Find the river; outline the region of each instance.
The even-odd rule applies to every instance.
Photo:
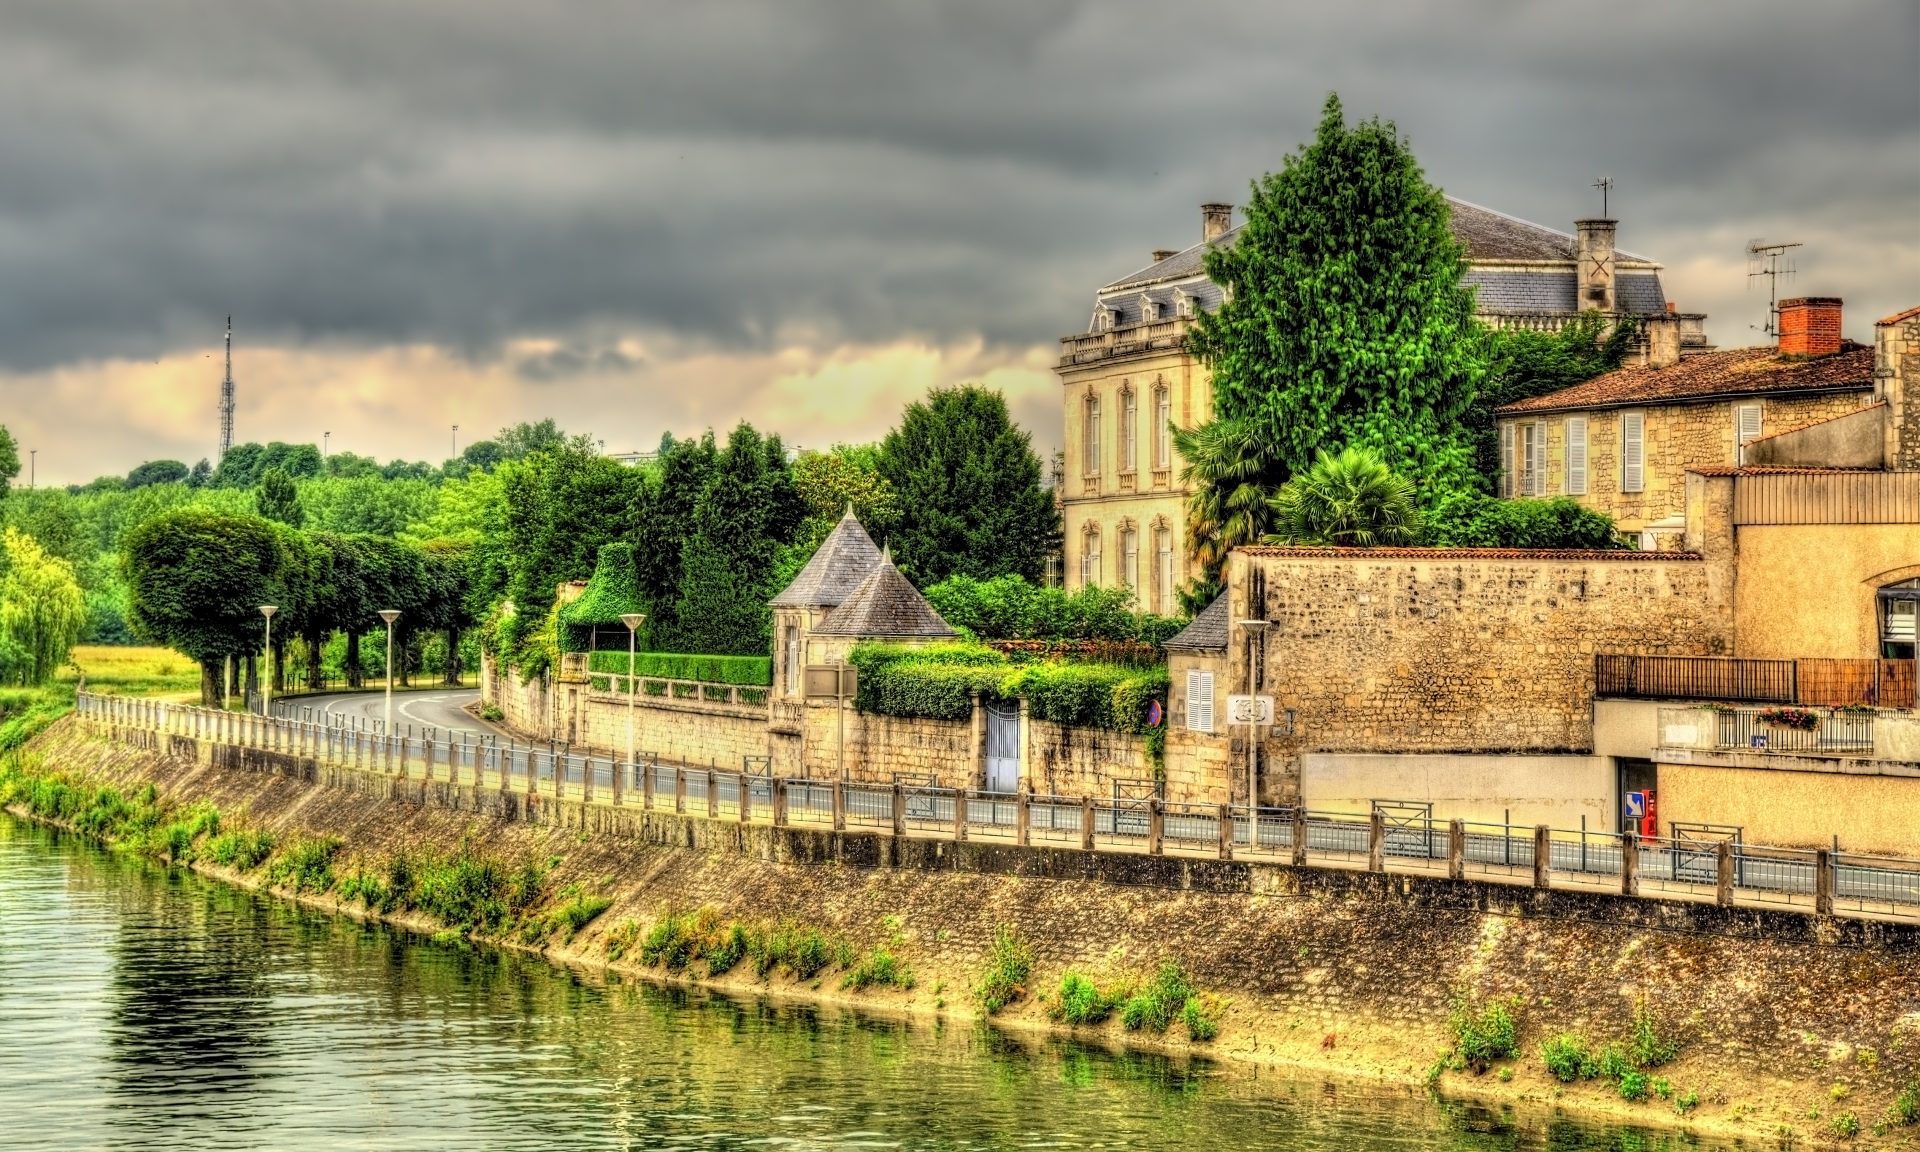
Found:
[[[566,972],[529,957],[434,942],[236,890],[0,816],[0,1147],[65,1149],[624,1148],[1187,1149],[1646,1149],[1703,1147],[1681,1137],[1550,1121],[1518,1125],[1488,1111],[1392,1089],[1300,1079],[999,1034],[985,1027],[916,1025],[803,1006],[740,1000]]]

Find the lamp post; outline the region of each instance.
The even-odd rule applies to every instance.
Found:
[[[323,443],[322,454],[323,460],[328,455],[330,448],[330,431],[323,431]]]
[[[1248,640],[1248,670],[1247,691],[1249,698],[1247,757],[1248,807],[1250,814],[1257,806],[1258,746],[1257,742],[1259,709],[1253,699],[1257,692],[1255,678],[1258,647],[1269,624],[1266,620],[1245,619],[1237,622],[1237,626],[1245,630]]]
[[[450,442],[451,458],[458,458],[457,439],[457,434],[459,430],[459,424],[453,424],[451,427]]]
[[[277,610],[276,605],[261,605],[259,609],[265,619],[265,648],[263,660],[263,669],[265,674],[262,680],[263,715],[271,715],[271,694],[273,682],[273,669],[271,635],[271,621]]]
[[[387,627],[385,712],[385,728],[389,735],[393,729],[393,647],[394,625],[400,613],[397,609],[379,610],[378,614]]]
[[[635,673],[635,665],[637,657],[637,630],[645,621],[646,615],[642,613],[625,613],[619,618],[629,630],[630,644],[628,677],[629,685],[629,705],[627,711],[627,774],[625,780],[630,784],[634,777],[635,761],[635,695],[637,687],[637,677]]]

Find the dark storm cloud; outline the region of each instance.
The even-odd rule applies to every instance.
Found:
[[[486,357],[515,337],[651,327],[723,348],[762,348],[787,327],[821,341],[984,336],[998,344],[1039,344],[1083,323],[1092,287],[1196,236],[1201,199],[1234,199],[1309,133],[1326,90],[1339,89],[1350,112],[1396,118],[1435,179],[1460,196],[1558,226],[1593,210],[1592,177],[1612,174],[1624,245],[1674,263],[1737,258],[1740,240],[1769,229],[1806,242],[1807,272],[1829,253],[1833,281],[1808,286],[1890,306],[1915,293],[1912,272],[1845,265],[1833,254],[1920,243],[1920,9],[1913,4],[1734,3],[1222,5],[1021,0],[890,6],[788,0],[670,5],[494,3],[286,5],[12,0],[0,14],[0,364],[17,369],[202,344],[230,310],[252,340],[438,344]],[[524,368],[541,379],[589,366],[594,354],[572,351]],[[1695,292],[1737,300],[1742,285],[1715,281]]]

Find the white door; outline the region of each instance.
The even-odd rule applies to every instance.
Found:
[[[990,792],[1012,793],[1018,790],[1020,731],[1020,715],[1018,703],[995,701],[986,704],[986,790]]]

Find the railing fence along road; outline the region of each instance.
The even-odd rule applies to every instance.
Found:
[[[542,745],[380,727],[301,709],[273,717],[82,693],[76,710],[87,721],[271,751],[408,779],[435,781],[742,823],[874,831],[899,837],[1054,846],[1094,851],[1257,861],[1477,879],[1569,890],[1670,895],[1728,905],[1777,905],[1822,914],[1851,913],[1920,921],[1920,860],[1742,844],[1732,830],[1677,825],[1668,838],[1434,819],[1415,805],[1389,803],[1369,815],[1277,808],[971,791],[903,780],[891,784],[783,777],[668,762],[641,752],[634,763]],[[747,767],[765,767],[765,758],[749,757]]]

